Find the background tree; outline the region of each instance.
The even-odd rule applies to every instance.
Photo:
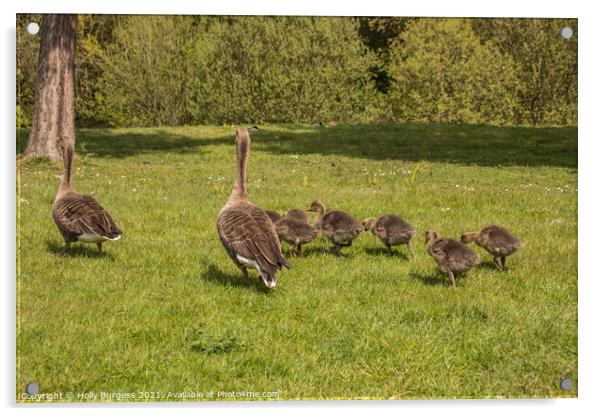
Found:
[[[74,143],[75,139],[74,116],[74,91],[75,51],[77,20],[76,15],[67,15],[49,14],[42,17],[40,49],[36,83],[35,104],[27,148],[24,153],[24,157],[31,157],[48,156],[53,160],[60,160],[61,156],[58,151],[57,144],[61,140],[67,143]]]
[[[29,127],[35,101],[35,87],[37,70],[37,66],[39,55],[39,36],[33,36],[27,33],[26,27],[29,23],[34,22],[41,25],[41,16],[32,14],[17,14],[16,22],[17,26],[16,30],[17,36],[16,55],[17,59],[16,76],[16,115],[18,128]]]
[[[577,19],[461,19],[382,17],[341,18],[303,17],[138,16],[110,15],[78,15],[75,65],[75,121],[78,126],[142,126],[260,122],[288,123],[292,122],[313,123],[319,120],[354,122],[395,121],[554,125],[576,125],[577,119]],[[19,127],[29,127],[34,109],[40,38],[25,33],[26,22],[42,20],[41,15],[17,15],[17,122]],[[561,38],[560,28],[570,26],[574,31],[572,39]]]
[[[476,34],[485,42],[489,42],[502,52],[511,56],[518,67],[517,74],[523,86],[519,93],[519,123],[573,125],[577,124],[577,45],[578,26],[576,19],[499,19],[473,19],[473,26]],[[560,35],[561,30],[566,25],[573,30],[573,36],[567,40]]]
[[[410,21],[398,40],[391,44],[391,55],[388,71],[392,79],[388,97],[395,121],[426,123],[474,123],[509,124],[513,122],[517,105],[516,95],[520,85],[512,58],[502,53],[489,43],[482,44],[473,32],[468,19],[429,18]]]
[[[209,27],[207,34],[198,41],[197,50],[200,66],[199,73],[204,76],[199,95],[199,102],[205,113],[202,121],[215,123],[248,122],[293,122],[312,123],[322,120],[352,120],[371,118],[377,105],[377,95],[368,69],[375,58],[359,39],[357,22],[348,18],[298,17],[234,17],[215,21]]]

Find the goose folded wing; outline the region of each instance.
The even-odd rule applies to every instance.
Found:
[[[57,214],[63,226],[71,232],[80,235],[85,233],[98,235],[109,238],[113,238],[119,236],[121,232],[114,222],[109,213],[93,198],[88,196],[75,199],[69,199],[65,201],[57,207]]]
[[[224,212],[220,222],[221,231],[226,242],[236,254],[255,261],[265,270],[270,270],[275,267],[290,266],[282,256],[280,251],[279,240],[272,223],[268,216],[262,211],[258,209],[237,209]]]

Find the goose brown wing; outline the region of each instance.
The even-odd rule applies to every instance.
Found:
[[[73,195],[75,196],[67,196],[58,200],[54,205],[53,212],[57,224],[61,230],[69,234],[78,236],[86,233],[93,234],[112,239],[119,237],[121,235],[121,231],[116,225],[110,214],[91,196]]]
[[[270,272],[283,266],[290,268],[290,264],[284,258],[280,250],[280,243],[273,224],[267,214],[259,208],[249,204],[245,204],[225,209],[218,218],[218,230],[222,241],[233,257],[237,255],[256,261],[262,269]]]

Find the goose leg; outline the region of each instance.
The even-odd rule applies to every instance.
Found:
[[[250,280],[247,269],[245,267],[239,266],[240,269],[242,273],[244,278],[247,285],[250,285]]]
[[[99,252],[99,254],[102,254],[103,253],[102,248],[102,243],[100,242],[98,242],[97,245]]]
[[[388,250],[388,254],[391,255],[393,254],[392,249],[390,244],[386,244],[387,250]]]
[[[302,251],[302,246],[303,245],[299,244],[297,246],[297,256],[300,256]]]
[[[453,287],[456,288],[456,285],[454,273],[450,271],[448,274],[450,276],[452,284]]]
[[[503,256],[501,258],[501,264],[503,270],[505,268],[506,258],[507,257]]]
[[[289,255],[292,257],[296,257],[295,252],[295,245],[290,244],[289,247]]]
[[[407,244],[407,247],[410,254],[412,260],[416,259],[415,258],[415,255],[412,248],[410,240]]]
[[[65,242],[65,243],[64,247],[62,251],[58,253],[56,253],[56,256],[61,257],[66,255],[70,247],[70,242]]]

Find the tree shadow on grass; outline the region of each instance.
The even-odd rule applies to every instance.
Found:
[[[210,282],[224,286],[245,288],[246,289],[253,289],[258,292],[265,294],[271,294],[273,289],[267,288],[258,274],[251,271],[249,271],[249,282],[244,278],[240,272],[233,274],[228,274],[219,269],[212,264],[210,264],[207,270],[202,274],[202,278]]]
[[[103,244],[103,252],[99,253],[98,249],[94,243],[94,245],[83,243],[72,243],[67,253],[63,256],[56,256],[56,255],[62,251],[64,247],[64,243],[58,243],[55,241],[46,241],[46,251],[54,255],[59,259],[62,258],[78,257],[97,258],[107,259],[113,261],[115,260],[114,256],[106,248]]]
[[[404,260],[411,260],[410,256],[400,248],[393,248],[391,253],[384,247],[368,247],[363,250],[369,255],[376,256],[384,256],[392,258],[396,258],[397,257]]]
[[[230,136],[205,137],[183,134],[177,134],[167,129],[150,129],[144,132],[110,129],[81,129],[77,131],[76,146],[76,153],[99,157],[124,158],[141,154],[166,153],[175,153],[182,154],[191,153],[202,154],[202,147],[210,145],[220,145],[228,143],[233,144],[234,133]],[[17,154],[20,155],[26,148],[28,131],[19,131],[17,135]]]
[[[473,164],[483,166],[556,166],[577,168],[577,128],[571,127],[556,128],[502,127],[479,125],[411,125],[389,124],[355,124],[330,127],[322,127],[300,126],[296,129],[287,129],[276,126],[267,126],[254,136],[257,149],[277,154],[316,154],[342,156],[379,160],[404,160],[410,162],[422,161],[464,164]]]
[[[260,126],[260,131],[253,136],[254,149],[276,155],[317,154],[379,160],[401,160],[409,162],[422,161],[496,167],[501,166],[557,166],[577,169],[577,127],[552,128],[516,127],[500,127],[480,125],[412,125],[390,124],[353,124],[330,127],[298,126]],[[233,145],[234,128],[230,134],[192,128],[179,128],[119,129],[78,129],[76,143],[78,153],[85,153],[99,157],[121,158],[148,153],[174,152],[180,154],[201,153],[203,147],[213,145]],[[28,130],[20,130],[17,134],[17,153],[21,154],[26,145]]]

